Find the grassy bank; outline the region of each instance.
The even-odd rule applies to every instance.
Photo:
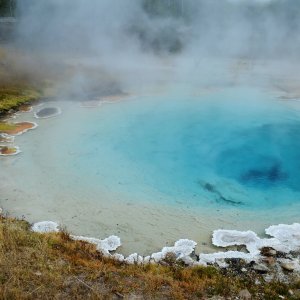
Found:
[[[0,48],[0,115],[3,115],[12,109],[16,109],[23,104],[28,103],[41,97],[41,82],[32,76],[29,71],[25,68],[23,63],[21,63],[22,60],[21,55],[15,53],[10,49]]]
[[[4,114],[9,111],[9,110],[18,108],[19,106],[23,104],[28,103],[39,98],[41,93],[32,87],[30,87],[22,85],[0,85],[0,114]]]
[[[40,234],[30,231],[30,225],[25,221],[0,216],[0,299],[78,299],[82,298],[99,299],[208,299],[216,295],[231,299],[240,299],[235,297],[244,289],[248,289],[252,295],[253,299],[279,299],[280,294],[286,299],[299,299],[295,294],[300,287],[300,282],[296,282],[289,285],[277,282],[265,283],[259,275],[250,275],[238,276],[231,270],[221,271],[213,267],[200,267],[188,268],[170,258],[161,265],[128,265],[105,258],[95,250],[95,246],[83,242],[71,240],[66,232],[51,234]],[[261,284],[253,284],[256,279]],[[293,290],[294,296],[290,295]]]

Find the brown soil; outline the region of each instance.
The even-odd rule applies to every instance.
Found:
[[[25,104],[23,105],[21,105],[18,109],[19,111],[24,112],[30,112],[32,108],[32,106]]]

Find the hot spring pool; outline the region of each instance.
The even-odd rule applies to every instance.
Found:
[[[23,151],[19,156],[0,158],[0,168],[1,206],[18,216],[23,215],[31,221],[50,220],[61,222],[74,233],[102,238],[110,234],[119,235],[124,243],[123,253],[138,251],[146,255],[179,238],[191,238],[198,242],[202,251],[208,250],[211,231],[218,228],[235,229],[252,229],[262,234],[264,228],[272,224],[299,222],[300,194],[300,103],[295,102],[292,108],[288,102],[279,101],[273,95],[250,88],[234,88],[199,96],[187,96],[182,93],[170,93],[158,96],[134,97],[128,100],[93,108],[84,108],[73,102],[61,102],[53,104],[62,108],[62,114],[55,118],[38,120],[39,128],[16,138],[15,142]],[[18,116],[18,120],[33,120],[33,116],[27,112]]]

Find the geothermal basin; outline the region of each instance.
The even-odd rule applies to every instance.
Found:
[[[189,238],[196,241],[201,252],[213,251],[210,241],[212,231],[219,228],[245,230],[253,230],[262,235],[265,228],[273,224],[299,222],[300,196],[300,102],[281,101],[272,93],[247,87],[236,87],[196,94],[181,91],[145,96],[135,95],[123,101],[88,108],[71,101],[57,101],[52,105],[61,108],[62,114],[54,118],[38,120],[39,128],[16,138],[15,143],[22,149],[22,153],[14,157],[0,157],[0,205],[15,216],[24,216],[31,222],[50,220],[58,222],[74,234],[102,238],[112,234],[120,236],[123,243],[121,252],[125,254],[136,252],[147,255],[181,238]],[[36,121],[33,112],[18,115],[16,121]]]

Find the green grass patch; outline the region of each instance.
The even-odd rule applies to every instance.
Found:
[[[41,95],[40,91],[30,87],[25,87],[19,86],[21,87],[0,87],[0,112],[4,113],[10,110],[10,109],[14,109],[21,105],[35,100],[39,98]]]

